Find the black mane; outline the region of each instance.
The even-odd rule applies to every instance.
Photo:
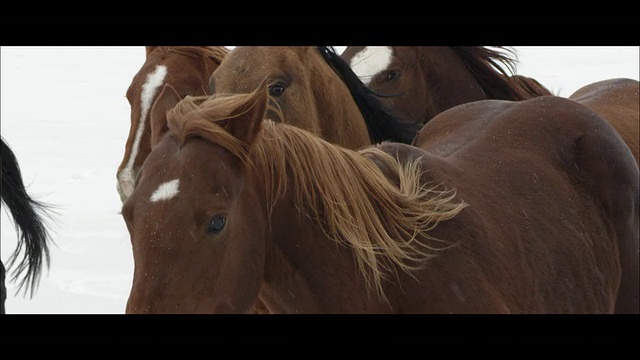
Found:
[[[404,123],[400,121],[394,116],[390,112],[380,101],[377,94],[367,87],[358,77],[351,68],[335,51],[333,47],[323,46],[316,47],[325,60],[342,80],[348,88],[364,119],[371,139],[373,143],[378,143],[384,141],[392,141],[410,144],[420,128],[417,124],[408,123]]]

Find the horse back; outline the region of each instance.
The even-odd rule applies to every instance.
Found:
[[[487,274],[475,282],[491,284],[493,296],[499,299],[498,304],[513,312],[638,312],[638,227],[639,211],[638,168],[630,151],[616,131],[597,113],[575,102],[555,96],[544,96],[520,102],[489,100],[461,105],[443,112],[425,125],[412,144],[421,148],[433,181],[444,183],[456,189],[460,198],[470,204],[459,216],[434,229],[440,237],[460,239],[459,257],[469,257],[475,250],[475,268],[468,275]],[[542,283],[529,289],[523,284],[516,292],[511,286],[515,284]],[[551,300],[559,294],[565,299],[561,304]],[[461,236],[459,229],[467,229],[468,236]],[[564,284],[553,278],[563,278]]]

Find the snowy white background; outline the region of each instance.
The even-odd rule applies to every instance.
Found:
[[[130,123],[130,109],[124,93],[144,61],[145,47],[2,47],[1,51],[1,135],[17,155],[30,194],[40,200],[56,206],[55,222],[50,222],[56,244],[51,249],[51,268],[43,273],[39,288],[32,299],[16,293],[16,285],[8,281],[7,314],[123,314],[133,274],[133,262],[128,233],[119,213],[121,204],[116,188],[116,169],[122,157]],[[560,96],[567,96],[582,86],[596,81],[617,77],[639,79],[639,46],[625,47],[515,47],[519,60],[517,73],[535,78]],[[1,239],[2,260],[4,264],[15,249],[17,236],[7,212],[4,208],[1,212]]]

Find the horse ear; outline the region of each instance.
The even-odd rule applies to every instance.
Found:
[[[157,46],[145,46],[146,50],[146,56],[148,56],[153,50],[157,48]]]
[[[259,132],[264,117],[266,113],[268,98],[268,92],[265,79],[258,87],[255,91],[247,95],[247,99],[242,104],[232,111],[230,118],[219,125],[226,128],[229,133],[245,143],[251,145]]]
[[[176,90],[168,84],[165,84],[161,92],[152,106],[150,115],[151,133],[151,147],[153,148],[160,140],[165,133],[168,132],[167,117],[167,111],[174,107],[181,99]]]

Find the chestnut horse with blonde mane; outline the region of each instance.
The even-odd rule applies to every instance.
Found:
[[[133,186],[139,169],[151,150],[152,144],[152,125],[161,129],[166,127],[166,111],[187,95],[205,95],[209,78],[229,51],[223,46],[147,46],[145,62],[133,79],[127,91],[126,96],[131,108],[131,123],[129,135],[125,147],[124,156],[117,170],[117,189],[123,203],[133,190]]]
[[[131,237],[135,267],[126,313],[246,313],[258,298],[278,313],[638,313],[638,226],[639,198],[638,170],[630,151],[613,128],[595,112],[570,100],[548,96],[517,102],[488,100],[465,104],[443,112],[425,126],[412,145],[388,142],[354,151],[329,142],[308,131],[269,119],[268,78],[253,93],[206,97],[187,97],[167,113],[169,131],[155,146],[143,166],[134,192],[121,209]]]
[[[438,114],[454,106],[478,100],[493,99],[518,101],[553,94],[534,79],[519,75],[514,75],[517,61],[512,48],[500,46],[494,47],[470,46],[433,47],[423,46],[349,46],[340,54],[364,83],[381,96],[381,100],[403,121],[422,125]]]
[[[209,94],[229,94],[250,92],[264,80],[268,79],[271,102],[269,110],[273,118],[313,132],[328,141],[353,149],[381,141],[388,140],[410,143],[419,128],[400,122],[390,114],[377,98],[357,77],[350,68],[331,47],[274,47],[238,46],[230,52],[212,74],[209,81]],[[158,127],[152,122],[152,148],[167,131],[167,127]],[[267,312],[262,304],[258,302],[256,312]]]

